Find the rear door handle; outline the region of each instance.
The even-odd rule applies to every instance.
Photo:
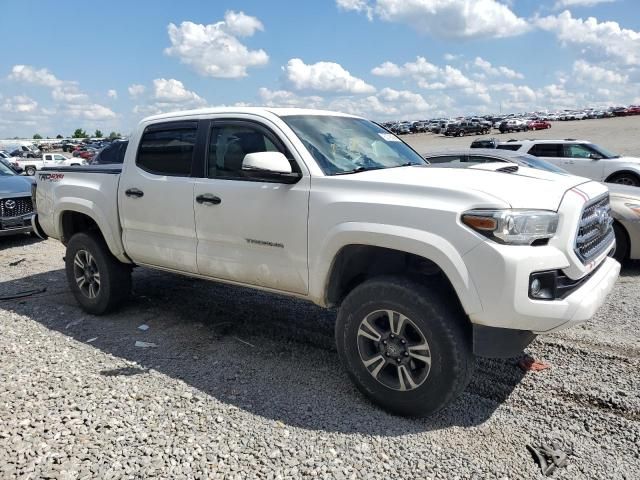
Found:
[[[138,198],[143,197],[144,193],[140,190],[136,188],[130,188],[125,191],[125,195],[129,197]]]
[[[200,204],[217,205],[221,203],[221,199],[218,197],[212,194],[202,194],[197,196],[196,197],[196,201]]]

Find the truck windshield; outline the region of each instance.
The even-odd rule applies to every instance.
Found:
[[[394,135],[370,121],[357,118],[326,115],[295,115],[293,116],[284,116],[283,120],[290,126],[314,158],[325,175],[337,175],[353,173],[369,170],[414,165],[426,165],[425,161],[416,152]]]

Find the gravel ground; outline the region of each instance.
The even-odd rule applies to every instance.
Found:
[[[554,479],[640,479],[640,264],[626,267],[610,300],[592,321],[571,330],[535,340],[527,353],[552,365],[549,370],[522,374],[515,359],[503,361],[478,359],[475,378],[459,400],[433,418],[416,420],[391,416],[367,402],[354,388],[337,361],[332,331],[335,314],[296,300],[140,269],[134,272],[134,298],[117,313],[100,319],[82,313],[68,290],[63,269],[64,248],[58,243],[22,237],[0,239],[0,296],[38,287],[47,291],[21,299],[0,301],[0,478],[259,478],[530,479],[543,478],[524,445],[557,439],[562,449],[570,453],[568,466],[555,472]],[[135,348],[135,341],[153,342],[157,348]]]

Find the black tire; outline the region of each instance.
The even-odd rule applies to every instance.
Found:
[[[36,172],[36,168],[32,166],[29,166],[25,167],[25,174],[29,176],[34,176]]]
[[[113,310],[121,305],[129,296],[131,289],[131,267],[120,262],[112,255],[102,237],[94,233],[86,233],[82,232],[72,236],[67,245],[65,261],[67,280],[72,293],[83,310],[94,315],[101,315]],[[75,275],[80,267],[76,262],[76,255],[79,255],[80,263],[91,266],[92,271],[97,271],[99,278],[98,289],[93,290],[93,298],[82,288],[89,283],[86,275],[82,287],[76,279],[83,277]],[[81,252],[86,252],[93,258],[92,262]]]
[[[607,182],[612,183],[630,186],[640,187],[640,178],[632,173],[620,173],[611,177]]]
[[[616,240],[616,249],[614,254],[614,258],[620,263],[622,264],[629,258],[630,248],[629,240],[628,235],[626,231],[622,225],[617,222],[615,222],[613,226]]]
[[[350,292],[343,302],[338,315],[335,334],[338,354],[350,377],[360,391],[378,405],[395,414],[418,417],[430,415],[442,409],[458,397],[470,381],[474,364],[471,331],[467,318],[458,303],[448,291],[435,287],[431,288],[406,278],[389,276],[374,278],[363,283]],[[420,361],[404,357],[411,348],[417,349],[410,336],[399,346],[400,334],[393,340],[386,336],[389,346],[383,339],[376,342],[361,334],[361,325],[382,310],[391,310],[405,316],[409,321],[403,323],[411,326],[410,334],[416,328],[427,344],[431,362],[424,378],[427,363],[423,362],[422,379],[420,383],[411,384],[395,362],[408,361],[407,365],[412,372],[411,379],[418,380],[412,374],[420,371]],[[363,343],[370,344],[375,343],[378,349],[387,349],[384,354],[374,348],[374,355],[384,361],[384,366],[374,363],[366,367],[361,352]],[[396,357],[388,355],[391,342],[396,342],[393,346]],[[396,388],[389,386],[395,376]],[[407,384],[414,388],[400,391]],[[401,335],[407,335],[408,326]],[[377,370],[375,379],[372,370]]]

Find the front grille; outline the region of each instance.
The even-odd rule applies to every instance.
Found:
[[[16,197],[14,198],[5,198],[0,200],[0,217],[7,218],[19,217],[33,213],[33,206],[31,197]]]
[[[581,217],[575,244],[575,252],[582,262],[586,263],[598,256],[610,247],[615,237],[612,225],[613,221],[608,194],[607,194],[588,203],[584,208]]]

